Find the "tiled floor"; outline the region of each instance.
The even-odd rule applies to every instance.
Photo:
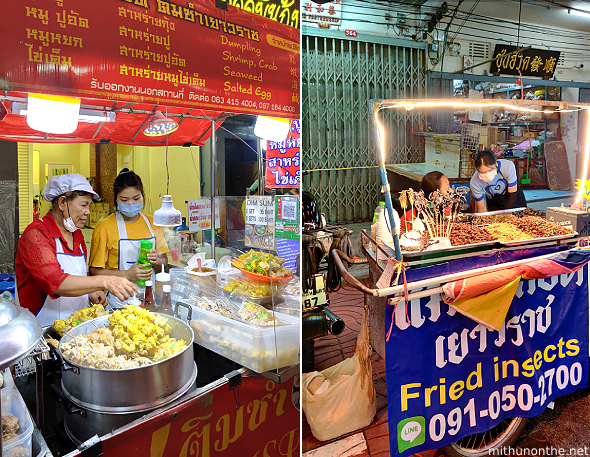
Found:
[[[590,453],[590,398],[588,389],[583,389],[559,398],[555,401],[556,407],[531,420],[525,436],[518,444],[518,448],[544,449],[548,446],[566,450],[565,455],[572,455],[569,449],[587,446]],[[373,353],[372,360],[373,380],[377,395],[377,412],[375,420],[366,428],[328,442],[321,442],[314,438],[304,415],[303,420],[303,438],[302,449],[305,457],[354,457],[361,456],[386,457],[390,456],[389,447],[387,402],[385,376],[385,361],[378,354]],[[344,284],[340,291],[330,294],[331,310],[345,321],[347,327],[342,334],[337,336],[331,335],[315,340],[315,364],[318,371],[333,366],[354,354],[354,347],[362,319],[364,300],[363,294]],[[412,457],[442,457],[440,451],[434,450],[417,454]]]

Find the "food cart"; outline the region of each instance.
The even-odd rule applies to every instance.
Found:
[[[215,220],[241,220],[241,227],[232,227],[241,242],[228,247],[229,257],[236,261],[244,250],[244,216],[240,208],[247,197],[218,197],[216,131],[227,117],[240,113],[296,119],[299,113],[299,42],[298,13],[282,6],[255,14],[223,2],[107,1],[98,12],[94,5],[62,0],[45,5],[28,2],[7,6],[6,14],[17,19],[5,39],[15,41],[2,52],[3,116],[0,132],[2,140],[32,142],[202,146],[211,135],[211,183],[210,206],[208,256],[214,261],[221,260],[215,247]],[[190,273],[201,266],[188,265],[171,273],[175,296],[176,317],[166,317],[174,335],[188,342],[186,349],[173,357],[149,366],[126,370],[95,370],[70,361],[54,348],[29,361],[22,370],[15,366],[16,384],[51,450],[58,455],[233,455],[237,453],[297,455],[299,451],[299,321],[289,314],[286,296],[299,287],[295,277],[291,282],[267,272],[269,295],[241,293],[230,281],[258,284],[235,264],[204,279]],[[85,116],[102,117],[97,123],[81,122],[73,133],[62,134],[41,133],[27,125],[24,115],[30,92],[80,97]],[[148,138],[142,133],[158,110],[177,123],[177,131],[158,138]],[[255,316],[267,313],[277,318],[264,328],[236,315],[246,307]],[[210,306],[218,301],[232,307],[232,317],[215,314],[197,305]],[[85,334],[107,321],[90,320],[71,330]],[[36,431],[29,455],[50,455],[43,441],[35,443]],[[262,257],[276,252],[277,245],[256,246]],[[296,258],[290,242],[279,256]],[[283,201],[284,195],[272,196],[272,203]],[[54,336],[53,329],[46,328],[43,335]]]
[[[368,287],[347,274],[341,260],[349,260],[341,252],[332,251],[343,277],[354,287],[366,294],[370,312],[370,337],[373,348],[386,359],[390,447],[392,455],[408,455],[425,450],[439,448],[447,455],[486,455],[492,452],[507,452],[525,427],[526,418],[540,414],[552,399],[586,385],[588,362],[588,260],[587,239],[571,229],[567,230],[536,215],[533,210],[518,209],[464,216],[452,215],[438,223],[432,221],[427,239],[408,249],[392,223],[392,242],[385,244],[363,232],[363,253],[369,261],[370,283]],[[372,100],[369,105],[374,125],[384,188],[388,189],[385,161],[386,133],[380,121],[379,110],[391,108],[412,109],[422,106],[477,106],[478,101],[424,100]],[[448,237],[455,228],[467,235],[443,246],[440,239]],[[390,193],[384,192],[390,221],[395,221]],[[432,237],[448,224],[450,220],[458,225],[448,227],[447,237]],[[525,102],[501,102],[513,109],[527,109]],[[553,110],[569,109],[561,103],[545,103]],[[588,134],[584,150],[586,166],[590,155]],[[492,239],[478,239],[487,226]],[[574,104],[573,110],[590,110],[587,104]],[[517,227],[529,235],[511,237]],[[533,227],[547,227],[549,231],[532,233]],[[583,169],[582,182],[587,180],[587,166]],[[569,343],[573,350],[562,350]],[[579,192],[577,202],[582,206]]]

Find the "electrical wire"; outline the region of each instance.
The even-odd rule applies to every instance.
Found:
[[[200,173],[200,172],[197,167],[195,162],[194,155],[192,150],[192,146],[189,147],[189,148],[192,161],[198,181],[201,182]]]
[[[257,158],[259,155],[258,151],[253,148],[247,142],[237,135],[224,127],[222,126],[224,125],[220,124],[215,127],[220,128],[226,132],[237,138],[241,141],[256,154]],[[203,110],[201,110],[203,114],[208,120],[213,121],[213,119],[208,116],[207,115]],[[267,160],[265,159],[263,158],[263,160]]]
[[[167,135],[166,140],[166,146],[165,161],[166,165],[167,181],[167,188],[166,195],[170,195],[169,192],[169,175],[168,156],[168,142],[170,135]],[[166,118],[168,115],[167,106],[166,109]]]
[[[522,0],[520,0],[519,5],[518,27],[517,34],[517,43],[516,48],[519,49],[520,41],[520,36],[521,20],[522,2]]]
[[[455,39],[456,39],[457,35],[463,27],[464,26],[466,21],[470,18],[478,4],[479,4],[480,0],[476,0],[473,4],[471,8],[464,19],[463,20],[462,24],[460,25],[455,33],[455,35],[451,38],[450,43],[449,45],[453,44]],[[458,5],[456,9],[457,11],[459,5]]]
[[[521,23],[521,29],[535,32],[539,34],[543,35],[543,41],[556,48],[579,51],[580,47],[587,48],[589,42],[587,33],[581,32],[570,32],[564,29],[556,29],[547,27],[543,27],[536,24],[530,24]],[[457,19],[474,23],[496,26],[511,25],[516,27],[519,25],[513,21],[482,15],[478,15],[471,12],[468,13],[457,11]],[[390,26],[386,21],[377,21],[363,18],[373,18],[376,16],[384,17],[383,14],[377,14],[355,11],[346,12],[357,17],[354,22],[370,23]],[[473,27],[463,24],[453,29],[454,36],[453,41],[463,28],[481,31],[481,27]],[[552,40],[547,40],[547,37],[553,37],[579,39],[583,41],[582,43],[567,42]],[[516,38],[516,35],[508,35],[507,37],[505,28],[502,32],[490,32],[496,34],[502,34],[502,41],[506,42],[515,41],[508,38]],[[410,34],[415,40],[424,31],[424,27],[414,26],[416,33]],[[375,6],[377,3],[367,0],[353,0],[358,4],[363,4]],[[409,37],[410,35],[407,31],[403,30],[399,32],[394,30],[395,35]],[[391,9],[377,7],[376,9],[389,13]],[[449,11],[445,18],[449,19],[456,8]],[[524,38],[538,42],[538,38],[522,36]],[[481,39],[481,35],[476,35],[464,34],[467,36]],[[404,12],[416,14],[416,10],[406,9]],[[575,49],[570,47],[564,48],[564,44],[577,47]],[[420,14],[426,8],[420,8]],[[436,6],[429,9],[436,10]],[[447,23],[442,21],[441,25]]]

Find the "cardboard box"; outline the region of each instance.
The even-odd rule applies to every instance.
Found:
[[[483,124],[490,123],[494,122],[493,117],[494,108],[483,108],[482,122]]]
[[[540,106],[534,107],[531,106],[530,108],[535,109],[535,112],[531,113],[531,121],[534,122],[540,122],[544,120],[543,112],[541,107]]]
[[[94,228],[97,226],[98,220],[98,212],[95,210],[97,209],[91,209],[90,212],[89,219],[88,217],[89,224],[88,222],[89,227]]]
[[[546,213],[546,219],[559,225],[576,231],[581,236],[590,236],[590,213],[584,211],[572,210],[568,208],[554,207],[548,207]]]
[[[485,133],[480,134],[479,144],[483,144],[485,148],[490,148],[498,144],[498,127],[486,127]]]

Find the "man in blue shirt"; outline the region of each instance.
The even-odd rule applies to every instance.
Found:
[[[473,176],[470,181],[471,194],[475,201],[476,205],[476,212],[482,212],[509,209],[517,207],[526,207],[526,200],[522,191],[518,184],[517,174],[513,162],[508,160],[496,159],[493,152],[486,149],[477,153],[475,160],[475,167],[477,171]]]

